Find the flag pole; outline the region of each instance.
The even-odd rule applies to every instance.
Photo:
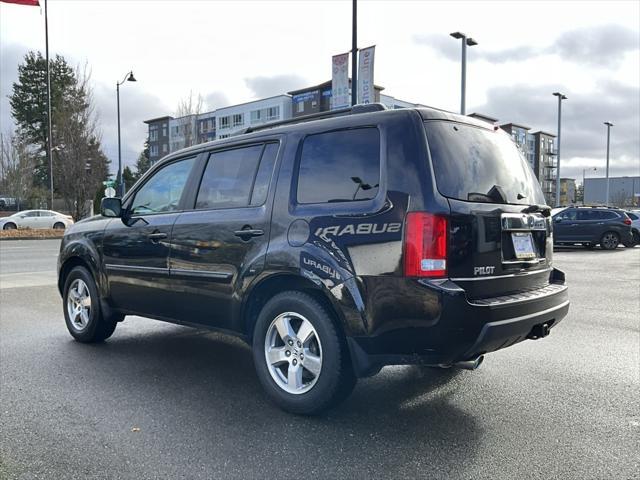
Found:
[[[45,22],[46,71],[47,93],[48,127],[47,150],[47,155],[49,162],[50,197],[50,209],[53,209],[54,192],[53,181],[53,170],[52,147],[53,138],[52,127],[51,87],[49,56],[48,27],[47,0],[44,0]]]

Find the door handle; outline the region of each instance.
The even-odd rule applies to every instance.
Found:
[[[248,228],[246,227],[241,230],[238,230],[234,232],[234,234],[244,240],[248,240],[253,237],[256,237],[264,235],[264,231],[260,229],[253,229],[249,226]]]
[[[167,238],[167,234],[162,232],[156,232],[149,234],[148,237],[152,242],[155,242]]]

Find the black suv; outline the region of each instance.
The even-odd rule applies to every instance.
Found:
[[[632,235],[631,220],[623,210],[603,207],[569,207],[553,215],[554,229],[554,243],[560,245],[569,245],[579,243],[588,248],[592,248],[599,244],[602,249],[611,250],[616,249],[620,243],[629,244],[633,241]]]
[[[240,336],[252,346],[257,375],[268,395],[287,411],[309,414],[319,412],[347,397],[358,377],[373,375],[386,365],[409,364],[476,369],[485,354],[526,340],[542,338],[568,313],[569,301],[563,273],[552,267],[552,220],[535,177],[506,133],[476,119],[431,109],[386,110],[377,104],[335,112],[325,118],[297,119],[172,153],[146,173],[123,199],[103,199],[102,215],[77,223],[66,231],[59,256],[59,284],[67,327],[77,341],[92,342],[107,339],[125,315],[134,314],[180,324],[221,330]]]

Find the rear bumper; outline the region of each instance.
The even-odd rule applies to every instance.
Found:
[[[437,321],[430,322],[429,326],[407,327],[392,329],[378,335],[349,337],[348,342],[354,367],[358,376],[366,376],[375,373],[385,365],[421,364],[428,365],[450,365],[513,345],[528,338],[536,338],[540,326],[545,325],[547,331],[552,329],[567,315],[569,307],[568,289],[564,283],[564,273],[554,269],[551,275],[551,283],[544,287],[512,295],[476,300],[469,300],[464,290],[451,281],[425,282],[423,286],[438,297],[440,309]]]

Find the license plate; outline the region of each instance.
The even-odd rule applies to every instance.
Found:
[[[530,259],[535,258],[536,254],[531,233],[516,232],[518,233],[512,233],[512,239],[514,247],[515,254],[517,259]]]

